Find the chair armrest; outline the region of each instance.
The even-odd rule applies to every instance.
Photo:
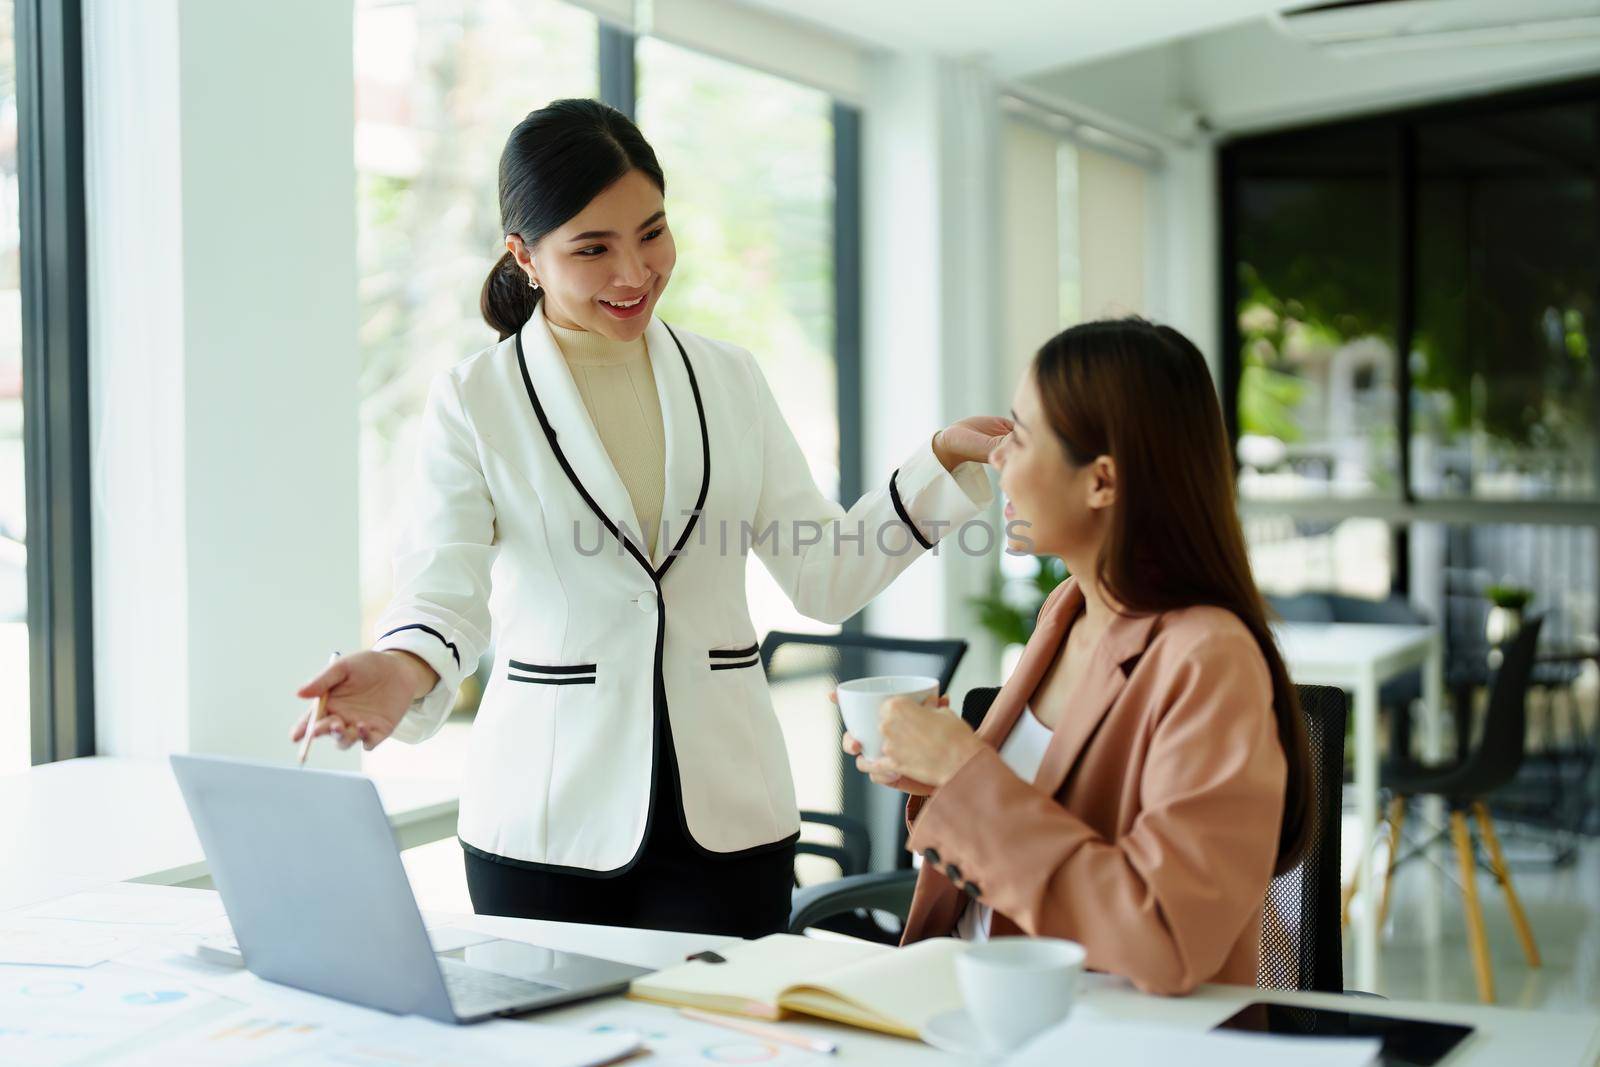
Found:
[[[807,847],[812,843],[802,842],[797,847],[800,852],[826,856],[839,864],[843,875],[848,876],[866,873],[870,862],[870,837],[866,826],[858,819],[840,814],[801,810],[800,815],[801,822],[829,826],[841,831],[842,846],[820,845],[828,851]],[[838,851],[842,847],[844,859],[839,858]]]
[[[918,873],[909,869],[856,875],[797,890],[793,897],[788,932],[797,934],[824,919],[858,909],[871,909],[891,912],[903,921],[908,913]]]

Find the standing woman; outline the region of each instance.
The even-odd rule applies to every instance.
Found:
[[[529,115],[512,131],[499,166],[500,205],[507,250],[483,286],[481,309],[502,340],[435,379],[423,416],[414,520],[396,562],[397,589],[372,649],[341,658],[298,692],[303,699],[327,695],[327,714],[313,729],[370,748],[390,736],[415,744],[437,731],[493,635],[497,658],[472,731],[458,825],[474,907],[480,913],[754,936],[786,925],[799,818],[783,738],[771,704],[745,596],[746,553],[755,551],[801,613],[834,624],[856,613],[946,530],[975,516],[993,499],[982,463],[1011,425],[999,417],[968,418],[935,434],[847,512],[820,493],[753,357],[738,346],[672,327],[653,316],[677,258],[664,204],[665,179],[653,151],[629,118],[596,100],[559,100]]]

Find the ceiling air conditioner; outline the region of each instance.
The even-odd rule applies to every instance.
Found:
[[[1344,57],[1440,48],[1518,44],[1600,38],[1600,0],[1328,0],[1287,10],[1277,17],[1280,27],[1288,34]]]

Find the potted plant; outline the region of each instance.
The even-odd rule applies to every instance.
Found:
[[[1483,593],[1491,604],[1486,620],[1486,638],[1491,646],[1497,646],[1512,638],[1521,628],[1526,607],[1533,598],[1533,592],[1525,588],[1507,584],[1500,584],[1487,587]]]
[[[969,602],[977,609],[979,624],[998,638],[1002,648],[1002,675],[1008,675],[1022,647],[1032,634],[1040,608],[1051,593],[1069,575],[1066,566],[1059,558],[1040,556],[1035,574],[1029,578],[1005,581],[996,573],[989,594],[969,598]]]

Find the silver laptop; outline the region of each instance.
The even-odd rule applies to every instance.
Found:
[[[632,979],[652,972],[646,969],[515,941],[496,940],[436,955],[407,879],[393,834],[373,783],[365,776],[211,757],[175,755],[170,759],[247,967],[263,979],[397,1014],[417,1014],[445,1022],[466,1023],[623,991]]]

